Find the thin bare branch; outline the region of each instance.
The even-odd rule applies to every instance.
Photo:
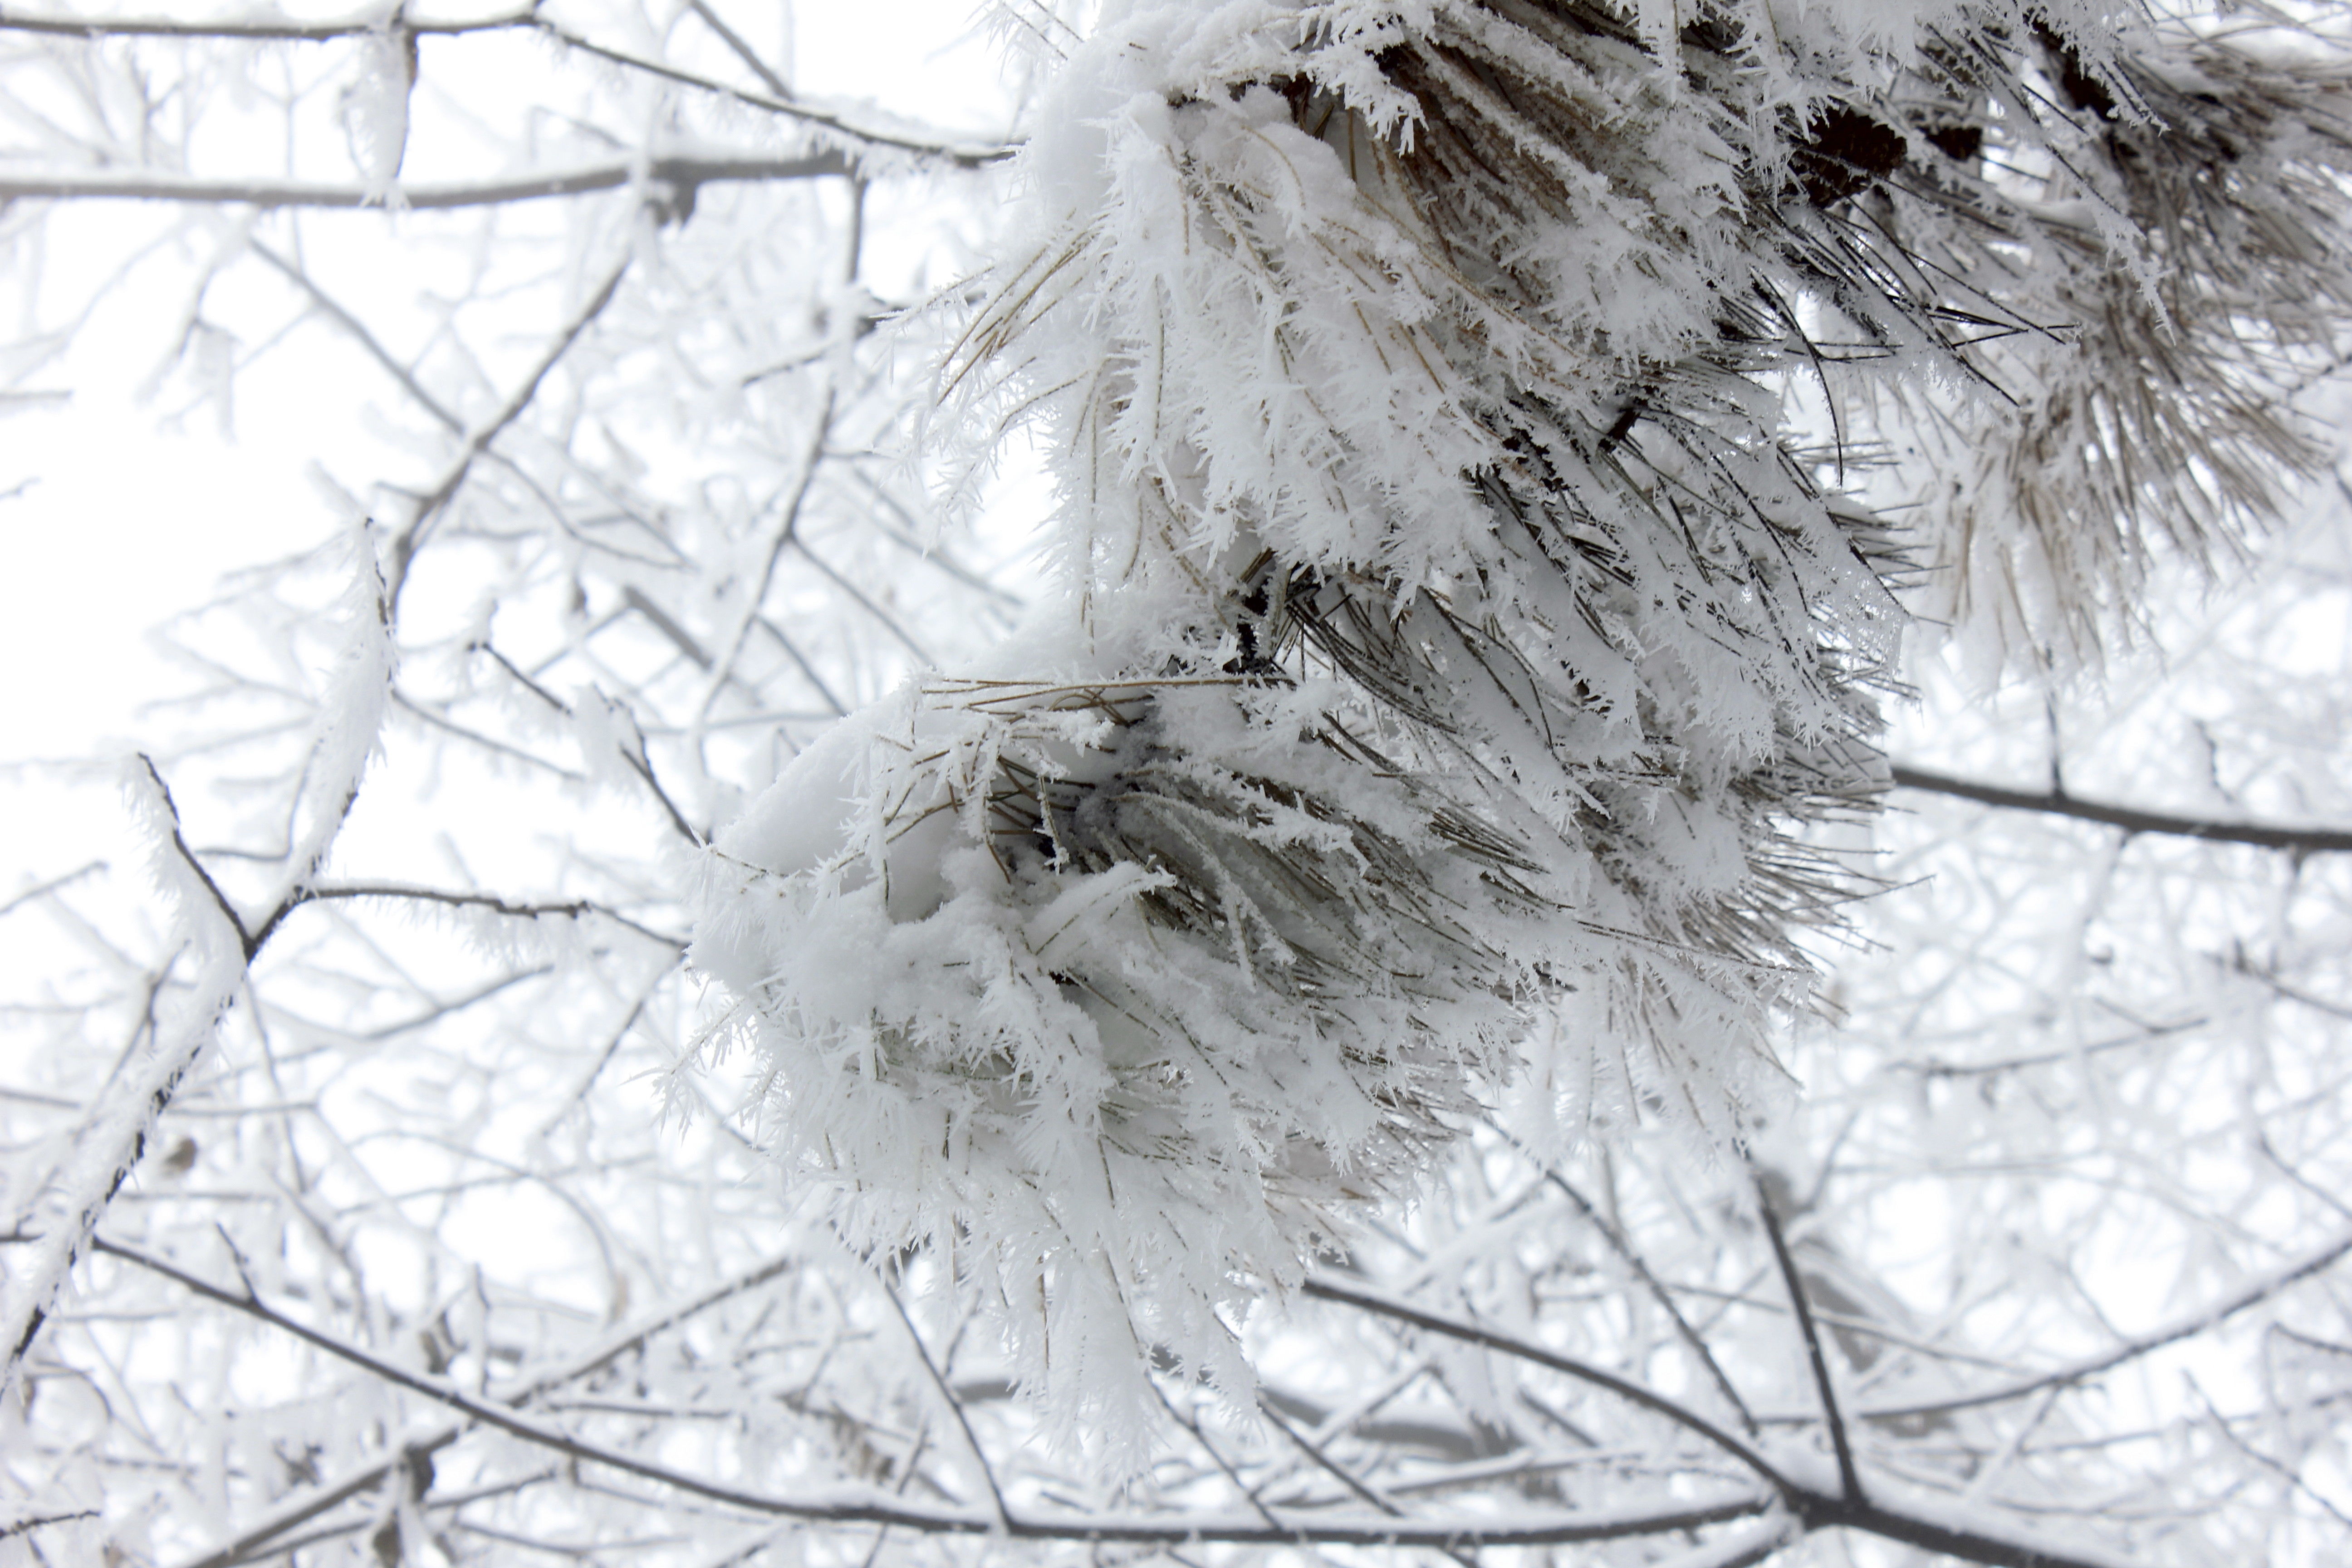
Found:
[[[632,251],[625,248],[600,285],[553,339],[537,364],[498,412],[466,439],[459,455],[433,489],[418,500],[411,520],[392,542],[388,601],[395,610],[411,565],[429,527],[466,479],[473,463],[508,426],[530,406],[549,373],[613,300],[631,265]]]
[[[511,900],[494,894],[385,882],[326,884],[304,889],[274,915],[259,935],[264,939],[294,909],[307,903],[364,899],[386,899],[425,902],[454,908],[484,910],[499,915],[520,919],[559,918],[574,920],[592,915],[609,920],[656,942],[683,951],[685,941],[652,929],[594,900],[578,900],[534,902]]]
[[[908,1313],[887,1279],[877,1279],[877,1284],[889,1302],[932,1384],[961,1433],[986,1487],[998,1517],[1009,1527],[1012,1516],[993,1468],[960,1399],[933,1359]]]
[[[1952,1399],[1895,1406],[1874,1406],[1857,1412],[1862,1418],[1875,1421],[1896,1421],[2010,1402],[2053,1385],[2078,1384],[2167,1346],[2193,1337],[2323,1271],[2352,1251],[2352,1232],[2346,1232],[2312,1253],[2266,1275],[2210,1306],[2176,1319],[2163,1327],[2128,1340],[2108,1351],[2081,1358],[2057,1369],[1989,1390]]]
[[[585,1352],[517,1380],[496,1396],[508,1406],[520,1408],[560,1387],[589,1376],[678,1323],[768,1282],[795,1264],[797,1253],[779,1254],[698,1295],[663,1308],[603,1341]],[[395,1456],[361,1468],[277,1509],[204,1555],[189,1561],[180,1568],[229,1568],[250,1558],[259,1547],[378,1484],[396,1468],[412,1462],[412,1456],[433,1453],[457,1440],[466,1429],[463,1424],[454,1423],[405,1442]]]
[[[1826,1355],[1803,1284],[1760,1176],[1754,1183],[1757,1209],[1767,1236],[1802,1339],[1837,1463],[1841,1500],[1851,1505],[1865,1500],[1845,1422],[1837,1399]]]
[[[73,870],[38,883],[0,903],[0,916],[5,916],[87,876],[107,868],[107,861],[92,860]]]
[[[774,99],[781,101],[790,101],[793,96],[782,79],[706,0],[688,0],[689,8],[715,33],[729,48],[761,82]]]
[[[1635,1276],[1667,1315],[1678,1336],[1699,1362],[1751,1436],[1759,1432],[1753,1415],[1704,1340],[1691,1326],[1665,1289],[1625,1237],[1561,1174],[1547,1166],[1543,1172],[1548,1181],[1573,1203],[1582,1216]]]
[[[1794,1484],[1749,1445],[1675,1402],[1605,1370],[1483,1326],[1444,1318],[1392,1297],[1318,1277],[1308,1279],[1300,1289],[1308,1297],[1333,1301],[1521,1359],[1597,1386],[1687,1429],[1737,1459],[1780,1492],[1790,1491]]]
[[[2352,831],[2324,827],[2299,827],[2197,818],[2084,800],[2061,791],[2023,792],[1897,764],[1891,771],[1895,786],[1961,798],[2000,808],[2065,816],[2120,828],[2127,834],[2170,836],[2246,845],[2305,855],[2352,852]]]
[[[955,143],[866,128],[841,115],[783,98],[754,93],[676,67],[594,42],[559,25],[542,19],[540,29],[566,45],[616,65],[719,96],[746,106],[761,109],[820,129],[857,147],[912,154],[920,159],[963,168],[979,168],[1009,159],[1018,147],[1001,143]]]

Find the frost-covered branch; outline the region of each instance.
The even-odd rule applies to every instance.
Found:
[[[509,1407],[522,1408],[561,1387],[590,1376],[645,1344],[648,1340],[718,1305],[764,1285],[804,1259],[788,1251],[770,1258],[693,1297],[658,1310],[582,1353],[515,1380],[497,1396]],[[453,1424],[405,1439],[397,1456],[360,1467],[285,1503],[210,1551],[179,1564],[181,1568],[226,1568],[249,1559],[268,1542],[373,1488],[420,1456],[430,1455],[457,1441],[467,1428]],[[143,1266],[169,1267],[100,1237],[97,1248]]]
[[[189,21],[163,17],[77,18],[19,13],[0,14],[0,30],[87,41],[115,37],[190,41],[215,39],[262,43],[326,43],[339,40],[395,38],[409,50],[420,37],[452,37],[525,29],[615,66],[717,96],[814,127],[852,147],[976,169],[1011,157],[1013,147],[946,141],[862,125],[854,117],[795,99],[723,23],[711,18],[721,38],[761,76],[766,93],[748,91],[662,60],[603,43],[549,16],[535,5],[475,18],[415,19],[404,15],[312,22],[267,17]],[[345,205],[296,202],[283,205]]]
[[[320,1331],[267,1303],[249,1289],[226,1289],[142,1250],[101,1238],[98,1250],[162,1276],[207,1300],[262,1321],[385,1381],[520,1440],[576,1461],[604,1467],[743,1511],[833,1524],[881,1525],[924,1534],[1002,1535],[1019,1540],[1177,1544],[1191,1541],[1246,1544],[1463,1547],[1565,1544],[1692,1531],[1747,1517],[1769,1508],[1771,1500],[1750,1496],[1726,1498],[1667,1510],[1590,1510],[1569,1518],[1496,1524],[1486,1521],[1351,1520],[1323,1514],[1291,1527],[1270,1526],[1263,1519],[1202,1514],[1159,1519],[1099,1513],[1056,1519],[1025,1511],[1008,1515],[920,1510],[864,1489],[836,1487],[831,1498],[814,1491],[789,1498],[722,1484],[632,1454],[582,1441],[559,1428],[402,1366]]]
[[[533,366],[498,409],[467,435],[457,458],[448,464],[436,482],[414,502],[409,519],[393,537],[389,548],[388,602],[395,612],[416,555],[428,531],[466,481],[474,462],[529,408],[551,371],[612,302],[635,258],[626,248],[606,268],[604,278],[549,342]]]
[[[597,900],[583,899],[540,901],[517,900],[488,892],[451,889],[386,882],[320,884],[305,888],[256,931],[257,942],[267,938],[285,916],[305,904],[358,900],[385,900],[414,902],[461,910],[477,910],[507,918],[523,920],[554,919],[577,920],[593,915],[625,928],[648,940],[678,952],[687,944],[678,937],[660,932]]]
[[[0,15],[0,32],[16,31],[81,40],[114,37],[174,39],[226,39],[265,42],[318,42],[377,35],[388,30],[386,18],[379,12],[345,19],[308,22],[266,16],[194,20],[153,16],[69,16],[12,9]],[[439,18],[410,16],[404,5],[390,26],[411,37],[451,37],[537,26],[538,3],[474,17]]]
[[[1781,1493],[1795,1490],[1795,1484],[1757,1449],[1677,1402],[1617,1374],[1479,1324],[1460,1321],[1424,1310],[1406,1301],[1320,1276],[1308,1279],[1300,1289],[1307,1297],[1336,1302],[1414,1327],[1500,1352],[1588,1383],[1698,1436],[1736,1460]]]
[[[792,181],[847,175],[851,165],[837,153],[821,152],[792,156],[670,156],[614,160],[496,180],[406,184],[390,186],[278,179],[266,176],[206,178],[163,172],[95,170],[54,173],[25,170],[0,172],[0,199],[131,200],[282,208],[444,210],[502,205],[546,198],[583,195],[638,185],[658,191],[665,205],[689,205],[693,191],[707,184]]]
[[[2208,1331],[2327,1268],[2352,1251],[2352,1233],[2346,1233],[2303,1257],[2262,1276],[2206,1307],[2183,1314],[2147,1333],[2133,1337],[2110,1349],[2078,1358],[2059,1368],[1990,1389],[1948,1399],[1898,1405],[1872,1405],[1858,1412],[1860,1417],[1876,1422],[1896,1422],[2006,1403],[2051,1388],[2074,1385]]]

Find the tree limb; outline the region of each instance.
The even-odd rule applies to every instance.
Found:
[[[1758,1209],[1803,1342],[1838,1466],[1841,1500],[1849,1504],[1861,1504],[1865,1500],[1843,1417],[1837,1400],[1826,1356],[1810,1303],[1770,1200],[1759,1177],[1754,1182]]]
[[[1890,1509],[1863,1498],[1857,1481],[1845,1497],[1832,1497],[1788,1479],[1746,1445],[1670,1400],[1604,1371],[1507,1335],[1431,1314],[1402,1301],[1312,1278],[1300,1288],[1303,1294],[1351,1306],[1531,1362],[1603,1388],[1694,1431],[1745,1464],[1775,1488],[1779,1500],[1807,1529],[1850,1528],[1996,1568],[2116,1568],[2113,1563],[2035,1544],[1949,1526]],[[2347,1237],[2343,1249],[2352,1250],[2352,1237]]]
[[[1309,1279],[1299,1289],[1307,1297],[1337,1302],[1525,1360],[1601,1388],[1688,1429],[1739,1461],[1780,1493],[1792,1493],[1796,1486],[1750,1446],[1680,1405],[1610,1372],[1483,1326],[1444,1318],[1391,1297],[1318,1278]]]
[[[2079,799],[2060,790],[2032,793],[1961,779],[1897,763],[1891,772],[1895,787],[1962,798],[2000,808],[2061,816],[2117,827],[2131,835],[2146,834],[2189,837],[2288,851],[2299,855],[2352,852],[2352,831],[2318,827],[2294,827],[2256,823],[2234,823],[2178,816]]]
[[[671,157],[616,160],[499,180],[396,184],[389,192],[369,185],[264,177],[200,178],[162,171],[86,170],[65,174],[14,172],[0,174],[0,199],[143,200],[289,208],[443,210],[482,206],[618,189],[641,181],[664,184],[681,194],[706,184],[774,182],[845,175],[851,172],[846,159],[837,152],[826,151],[790,157]]]
[[[467,438],[459,454],[432,490],[418,500],[412,519],[392,542],[389,601],[395,610],[415,555],[433,521],[454,496],[469,473],[472,463],[487,450],[493,440],[530,406],[547,375],[614,298],[631,264],[632,252],[625,248],[601,285],[560,331],[534,368],[497,413]]]
[[[836,1497],[779,1497],[725,1485],[585,1441],[436,1378],[402,1367],[283,1314],[248,1289],[227,1289],[140,1250],[100,1237],[93,1248],[171,1279],[194,1294],[257,1319],[384,1380],[509,1435],[581,1462],[604,1466],[745,1511],[821,1523],[894,1526],[929,1534],[1004,1535],[1024,1540],[1118,1542],[1171,1544],[1198,1541],[1270,1545],[1306,1543],[1436,1547],[1570,1543],[1694,1530],[1763,1512],[1775,1500],[1761,1494],[1735,1495],[1664,1512],[1587,1510],[1574,1515],[1511,1526],[1467,1520],[1454,1523],[1324,1518],[1296,1529],[1270,1528],[1263,1520],[1232,1515],[1181,1515],[1162,1519],[1104,1514],[1061,1520],[1018,1513],[1001,1520],[992,1511],[923,1510],[866,1489],[844,1489]]]
[[[945,161],[968,169],[999,162],[1013,154],[1012,147],[984,144],[960,145],[862,128],[836,114],[794,101],[773,75],[720,22],[716,25],[723,38],[751,65],[772,92],[756,93],[594,41],[540,15],[536,5],[470,20],[415,22],[403,17],[389,24],[379,15],[312,23],[261,18],[190,22],[163,17],[89,18],[0,14],[0,29],[89,40],[111,37],[294,42],[326,42],[393,31],[407,37],[447,37],[528,28],[595,58],[819,127],[859,144]],[[717,21],[698,5],[707,20]]]
[[[320,42],[385,32],[387,24],[380,7],[366,15],[352,18],[306,23],[288,19],[259,17],[187,21],[158,16],[100,18],[0,12],[0,30],[89,39],[120,37],[266,41]],[[477,18],[440,21],[410,19],[403,15],[394,26],[410,36],[451,36],[536,26],[536,4]]]
[[[2315,1252],[2255,1281],[2221,1301],[2103,1352],[2080,1359],[2058,1369],[1973,1394],[1910,1405],[1869,1408],[1857,1414],[1872,1421],[1901,1420],[2008,1402],[2054,1385],[2077,1383],[2207,1330],[2336,1263],[2352,1250],[2352,1232],[2346,1233]]]

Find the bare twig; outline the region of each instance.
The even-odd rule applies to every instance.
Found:
[[[1336,1302],[1522,1359],[1597,1386],[1691,1431],[1735,1458],[1780,1492],[1791,1491],[1793,1483],[1748,1444],[1674,1401],[1607,1371],[1490,1329],[1438,1316],[1401,1300],[1317,1277],[1301,1286],[1303,1295]]]
[[[753,92],[595,41],[544,16],[535,4],[472,19],[419,22],[399,15],[391,28],[404,37],[446,37],[527,28],[624,68],[639,71],[814,126],[851,143],[970,168],[1002,161],[1015,149],[991,143],[957,143],[862,127],[843,115],[799,102],[728,27],[700,4],[694,6],[771,90]],[[188,21],[164,17],[83,18],[18,14],[0,16],[0,29],[85,39],[121,37],[189,40],[217,39],[264,42],[323,42],[384,33],[388,25],[379,10],[367,16],[310,23],[268,18]]]
[[[2352,831],[2322,827],[2294,827],[2255,823],[2235,823],[2184,816],[2084,800],[2058,790],[2036,793],[2018,791],[1898,764],[1891,772],[1895,786],[1966,799],[2001,808],[2061,816],[2117,827],[2131,835],[2146,834],[2181,837],[2283,850],[2301,855],[2352,852]]]
[[[0,1527],[0,1540],[8,1539],[55,1524],[98,1517],[98,1510],[85,1509],[77,1511],[28,1517]]]
[[[93,860],[74,870],[53,878],[29,888],[0,903],[0,916],[5,916],[84,877],[107,868],[107,861]]]
[[[1696,1356],[1752,1437],[1759,1430],[1751,1411],[1722,1369],[1705,1341],[1685,1319],[1668,1293],[1623,1236],[1585,1197],[1559,1173],[1547,1167],[1544,1172],[1547,1180],[1574,1204],[1584,1218],[1642,1283],[1668,1317],[1679,1337]]]
[[[1000,142],[959,144],[863,127],[843,116],[784,98],[755,93],[658,61],[604,46],[543,19],[537,25],[549,36],[572,47],[614,64],[801,121],[865,149],[899,153],[962,168],[979,168],[1006,160],[1018,149]]]
[[[166,809],[171,825],[170,838],[176,852],[195,875],[239,941],[246,961],[249,963],[257,952],[265,936],[248,931],[247,924],[185,840],[176,803],[152,758],[142,752],[138,758],[154,784]],[[269,923],[275,924],[274,913]]]
[[[535,367],[496,414],[467,437],[457,458],[449,466],[435,488],[418,500],[410,521],[392,542],[388,600],[395,609],[416,551],[432,522],[467,479],[472,464],[508,426],[530,406],[549,373],[612,300],[631,265],[632,252],[625,247],[602,283],[554,338]]]
[[[1801,1332],[1837,1462],[1842,1501],[1857,1505],[1864,1500],[1845,1422],[1837,1400],[1825,1352],[1803,1284],[1760,1176],[1754,1182],[1757,1207]]]
[[[688,0],[689,8],[714,32],[736,57],[759,79],[773,98],[781,101],[789,101],[793,96],[784,82],[706,0]]]
[[[961,1402],[929,1353],[928,1347],[898,1297],[887,1279],[877,1279],[877,1285],[890,1303],[933,1384],[965,1438],[968,1448],[982,1476],[1000,1521],[1009,1528],[1012,1516],[992,1465],[972,1427]]]
[[[522,1407],[554,1389],[593,1374],[670,1327],[774,1279],[796,1262],[795,1253],[779,1254],[700,1294],[652,1313],[579,1355],[521,1379],[497,1396],[509,1407]],[[183,1564],[181,1568],[228,1568],[249,1558],[258,1547],[379,1484],[385,1476],[417,1454],[429,1454],[457,1440],[466,1428],[457,1423],[411,1439],[394,1456],[362,1468],[279,1508],[205,1554]]]
[[[1858,1494],[1834,1498],[1786,1478],[1745,1444],[1669,1399],[1604,1371],[1508,1335],[1426,1312],[1405,1302],[1321,1279],[1311,1279],[1300,1289],[1305,1295],[1339,1302],[1530,1362],[1599,1386],[1693,1431],[1739,1460],[1775,1488],[1776,1500],[1807,1529],[1847,1528],[1996,1568],[2117,1568],[2109,1561],[1972,1530],[1956,1529],[1881,1506]]]
[[[2024,1397],[2050,1386],[2080,1383],[2170,1344],[2190,1338],[2329,1268],[2352,1250],[2352,1232],[2346,1233],[2316,1250],[2256,1280],[2218,1302],[2100,1353],[2077,1360],[2050,1372],[1972,1394],[1912,1405],[1872,1407],[1858,1413],[1863,1418],[1876,1421],[1900,1420],[1990,1405]]]
[[[660,944],[683,950],[684,941],[647,927],[604,904],[590,900],[537,902],[515,900],[495,894],[390,883],[323,884],[305,889],[290,899],[283,913],[307,903],[362,899],[388,899],[427,902],[453,908],[480,909],[510,918],[528,919],[552,917],[575,920],[589,915],[602,916]],[[274,914],[269,926],[277,925],[280,917]]]

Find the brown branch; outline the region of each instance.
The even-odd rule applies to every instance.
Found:
[[[432,183],[395,185],[388,191],[359,184],[267,178],[199,178],[158,171],[0,174],[0,199],[142,200],[245,205],[268,209],[287,208],[447,210],[596,193],[645,182],[662,184],[681,195],[707,184],[773,182],[844,175],[851,171],[843,154],[827,151],[791,157],[666,158],[619,160],[495,181]]]
[[[2248,845],[2301,855],[2352,852],[2352,831],[2322,827],[2294,827],[2256,823],[2234,823],[2172,815],[2079,799],[2061,790],[2035,793],[2014,790],[1897,764],[1891,771],[1896,787],[1953,796],[2000,808],[2066,816],[2120,828],[2128,835],[2151,834]]]

